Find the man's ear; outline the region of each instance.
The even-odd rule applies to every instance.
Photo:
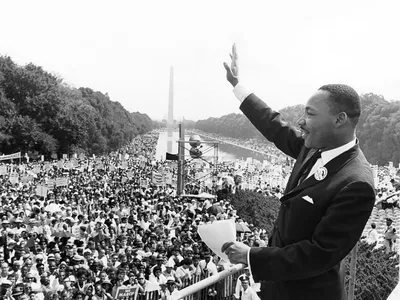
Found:
[[[336,113],[335,120],[335,126],[338,127],[342,126],[343,125],[347,122],[348,118],[347,114],[345,112],[341,112],[337,114]]]

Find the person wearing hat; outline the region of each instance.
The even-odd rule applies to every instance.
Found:
[[[386,231],[385,229],[384,240],[384,244],[386,251],[387,254],[393,251],[393,246],[397,238],[396,231],[395,227],[392,225],[393,221],[393,220],[389,218],[388,217],[386,221],[387,227]]]
[[[213,258],[211,254],[208,251],[203,254],[203,259],[199,261],[199,266],[206,276],[210,276],[214,275],[218,273],[218,269],[214,262],[213,263]]]
[[[168,281],[168,279],[173,279],[176,283],[178,287],[180,287],[182,286],[182,282],[180,278],[177,276],[176,275],[176,271],[174,270],[174,266],[171,262],[167,261],[165,265],[166,270],[163,272],[162,273]]]
[[[85,258],[84,257],[77,254],[73,256],[72,260],[73,266],[75,266],[77,268],[81,267],[84,263]]]
[[[166,268],[164,264],[165,260],[166,260],[165,256],[164,256],[160,254],[158,254],[155,258],[156,265],[155,263],[155,265],[151,267],[150,272],[153,273],[154,268],[157,267],[161,269],[161,272],[163,272],[167,269]]]
[[[64,287],[63,292],[66,292],[67,296],[66,298],[68,299],[72,298],[72,294],[73,295],[76,283],[76,280],[74,275],[69,275],[64,279],[63,284]]]
[[[107,277],[101,284],[106,293],[111,294],[113,286],[113,285],[109,279]]]
[[[118,259],[119,257],[117,253],[113,253],[111,256],[109,264],[110,268],[111,267],[117,268],[121,263]]]
[[[240,292],[242,288],[242,278],[246,276],[249,278],[249,285],[257,292],[261,291],[260,290],[260,283],[255,283],[253,278],[250,272],[250,268],[248,267],[247,266],[244,270],[244,273],[239,276],[236,283],[235,291],[234,296],[236,299],[240,299]]]
[[[178,294],[177,282],[173,279],[168,279],[166,284],[167,288],[166,293],[165,291],[166,299],[169,299],[177,294]]]
[[[4,219],[1,224],[2,226],[2,231],[8,232],[7,231],[7,230],[10,226],[10,223],[8,219]]]
[[[239,291],[239,295],[235,294],[235,299],[242,300],[260,300],[260,299],[256,292],[250,285],[250,277],[246,275],[240,277],[240,282],[241,286]]]
[[[4,296],[12,293],[12,285],[13,285],[11,281],[7,279],[5,280],[3,280],[0,285],[0,296]]]
[[[20,300],[22,295],[24,294],[24,291],[22,286],[20,285],[18,285],[14,287],[12,291],[12,297],[16,300]]]

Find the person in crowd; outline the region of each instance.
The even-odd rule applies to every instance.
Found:
[[[235,299],[240,300],[260,300],[260,299],[255,290],[251,287],[250,282],[250,278],[246,275],[245,275],[241,277],[240,278],[239,280],[241,284],[238,295],[235,292]]]
[[[103,285],[99,283],[95,285],[95,292],[92,298],[92,300],[105,300],[109,299],[109,300],[113,299],[112,295],[106,292],[105,288],[102,286]]]
[[[396,241],[397,236],[396,233],[396,228],[391,224],[393,224],[393,220],[391,218],[387,218],[386,223],[387,227],[385,231],[384,238],[384,243],[386,251],[386,253],[388,253],[392,252],[394,244]]]
[[[164,297],[162,297],[162,300],[169,300],[178,293],[177,284],[173,279],[169,279],[166,285],[167,289],[165,292]]]
[[[195,270],[194,271],[194,267],[192,265],[192,261],[190,258],[186,258],[182,260],[181,265],[176,270],[176,276],[182,281],[189,281],[191,280]]]
[[[242,279],[243,277],[247,277],[249,286],[252,287],[255,292],[260,292],[260,283],[255,283],[253,278],[250,272],[250,268],[248,267],[247,266],[244,270],[244,273],[239,276],[236,282],[234,297],[237,299],[240,299],[240,292],[242,289]]]
[[[162,273],[162,268],[156,265],[156,267],[154,267],[152,273],[149,277],[149,281],[154,284],[159,286],[160,289],[161,287],[161,285],[165,285],[167,283],[167,279]]]
[[[370,244],[377,243],[379,239],[379,235],[376,229],[376,225],[375,223],[371,223],[371,228],[368,232],[367,238],[367,242]]]

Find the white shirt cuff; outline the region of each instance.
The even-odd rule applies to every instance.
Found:
[[[238,84],[234,87],[233,92],[240,102],[243,102],[251,93],[242,86],[239,84]]]

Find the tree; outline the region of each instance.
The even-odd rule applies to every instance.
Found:
[[[60,78],[31,63],[24,66],[17,65],[8,57],[0,57],[0,145],[3,152],[8,153],[14,151],[36,152],[49,156],[53,153],[59,154],[81,152],[100,154],[115,150],[131,141],[136,135],[147,132],[153,129],[154,123],[147,115],[137,112],[132,114],[125,110],[120,103],[111,101],[109,96],[88,88],[75,89],[63,83]]]

